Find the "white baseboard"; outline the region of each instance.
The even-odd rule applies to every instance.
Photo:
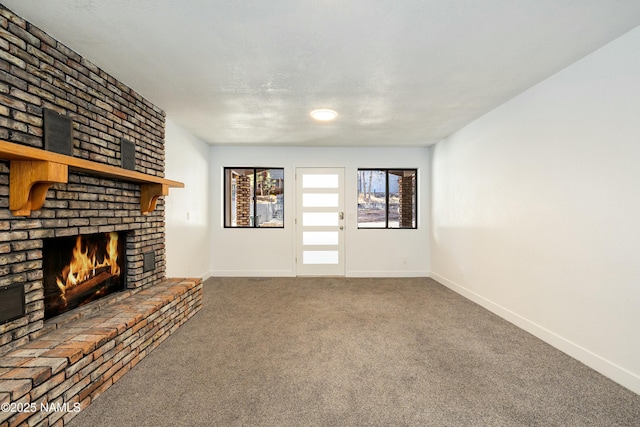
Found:
[[[289,270],[211,270],[203,280],[210,277],[295,277],[296,275],[295,271]],[[349,271],[344,275],[347,277],[360,277],[364,278],[371,277],[379,277],[383,278],[392,277],[429,277],[430,272],[424,271]]]
[[[369,270],[365,271],[349,271],[346,273],[346,277],[373,278],[392,278],[396,277],[399,278],[406,277],[404,278],[415,277],[430,277],[430,273],[426,271],[399,271],[395,270],[391,271],[374,271]]]
[[[581,362],[614,381],[640,395],[640,377],[581,346],[537,324],[506,308],[501,306],[482,296],[450,280],[435,273],[431,272],[430,277],[457,293],[474,302],[515,325]]]
[[[214,270],[210,272],[210,277],[295,277],[295,272],[290,270]]]

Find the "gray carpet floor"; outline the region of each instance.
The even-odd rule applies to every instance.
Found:
[[[640,395],[635,394],[430,279],[280,278],[211,278],[204,283],[204,308],[72,421],[71,426],[531,426],[640,426]]]

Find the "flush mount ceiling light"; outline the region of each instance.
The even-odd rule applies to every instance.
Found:
[[[317,110],[313,110],[310,114],[313,119],[320,121],[329,121],[334,120],[337,116],[338,115],[336,111],[329,109],[315,109]]]

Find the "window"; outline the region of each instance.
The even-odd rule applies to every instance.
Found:
[[[267,227],[284,228],[283,218],[284,198],[284,169],[280,168],[224,168],[224,227],[250,228],[255,227]]]
[[[358,228],[417,228],[417,169],[358,169]]]

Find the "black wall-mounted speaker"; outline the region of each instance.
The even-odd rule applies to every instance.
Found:
[[[121,164],[122,168],[129,170],[135,170],[135,144],[130,141],[125,139],[121,139]]]
[[[155,270],[156,266],[155,257],[155,253],[154,251],[150,251],[143,254],[143,272],[147,272]]]
[[[59,114],[51,110],[45,109],[43,110],[44,132],[44,146],[45,150],[70,156],[73,156],[73,141],[72,137],[73,123],[69,117]]]
[[[17,284],[0,287],[0,324],[5,323],[23,316],[25,313],[25,303],[24,284],[20,283]]]

